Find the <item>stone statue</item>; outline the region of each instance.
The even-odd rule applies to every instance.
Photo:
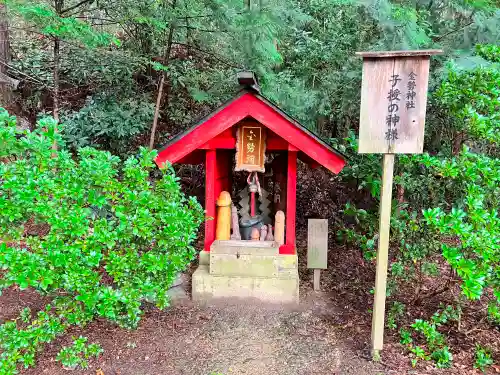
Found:
[[[267,233],[265,240],[268,241],[274,241],[273,230],[273,228],[271,224],[268,224],[268,228]]]
[[[277,211],[275,217],[275,232],[274,234],[275,240],[280,246],[284,244],[285,240],[285,215],[283,211]]]
[[[217,203],[218,208],[217,215],[216,240],[229,240],[231,235],[231,199],[230,194],[226,191],[222,191],[219,196]]]
[[[260,241],[265,241],[265,239],[267,236],[267,230],[268,230],[266,225],[262,225],[260,229]]]
[[[259,229],[255,228],[252,228],[251,236],[251,240],[254,241],[259,241],[260,239],[260,233]]]
[[[230,239],[233,240],[241,240],[241,236],[239,226],[238,213],[237,209],[235,205],[232,205],[231,209],[231,213],[232,233]]]

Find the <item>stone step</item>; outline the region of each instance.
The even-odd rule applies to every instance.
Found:
[[[251,255],[279,255],[279,243],[272,241],[256,241],[234,240],[215,240],[211,246],[210,251],[211,254],[228,254]]]
[[[296,277],[298,273],[298,260],[296,254],[290,255],[266,255],[244,254],[224,254],[210,252],[210,264],[209,269],[211,275],[232,276],[265,277],[274,277],[283,278]]]
[[[236,298],[249,299],[254,298],[261,301],[278,304],[299,302],[299,280],[298,275],[286,278],[259,277],[224,276],[214,275],[210,274],[208,265],[200,265],[193,275],[192,286],[192,300],[205,302],[213,299],[222,298],[230,298],[233,300]]]

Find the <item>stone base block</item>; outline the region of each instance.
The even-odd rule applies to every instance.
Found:
[[[273,241],[254,241],[232,240],[215,240],[211,246],[210,253],[215,254],[223,254],[256,255],[279,255],[279,244]]]
[[[207,267],[210,263],[210,252],[203,250],[199,252],[199,265],[207,265]]]
[[[278,278],[270,277],[252,277],[211,275],[209,271],[209,267],[205,265],[200,265],[193,275],[192,280],[192,296],[193,300],[203,302],[219,298],[254,298],[261,301],[280,304],[287,303],[298,303],[299,299],[299,281],[298,274],[288,277],[282,277]]]
[[[272,278],[293,277],[297,274],[298,264],[297,255],[272,255],[224,254],[210,253],[210,274],[214,275],[223,276],[261,277],[268,277]]]

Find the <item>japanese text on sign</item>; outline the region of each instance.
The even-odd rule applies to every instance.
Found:
[[[242,125],[238,130],[238,150],[235,170],[255,171],[264,172],[265,145],[265,129],[260,126],[252,126]]]
[[[411,72],[408,77],[407,89],[408,89],[406,97],[407,101],[406,102],[406,108],[408,109],[412,109],[416,108],[415,105],[415,101],[417,94],[415,90],[416,88],[416,74],[413,72]]]
[[[363,72],[361,92],[359,143],[358,152],[363,153],[375,153],[410,154],[423,152],[425,122],[430,56],[441,52],[429,49],[429,51],[398,51],[362,52],[358,54],[363,57]]]
[[[389,145],[398,139],[397,126],[400,120],[399,111],[399,105],[401,92],[397,86],[401,79],[398,74],[393,74],[389,82],[391,82],[391,87],[387,97],[388,101],[388,114],[386,120],[387,130],[385,134],[385,139],[388,141]]]
[[[400,112],[401,99],[400,97],[402,93],[398,86],[399,82],[401,82],[400,74],[393,74],[389,80],[391,86],[387,96],[388,102],[388,111],[386,121],[387,129],[385,133],[385,139],[388,143],[388,147],[391,147],[398,138],[398,126],[401,119]],[[413,71],[408,74],[406,98],[406,110],[415,109],[416,107],[416,99],[417,95],[416,91],[416,75]]]

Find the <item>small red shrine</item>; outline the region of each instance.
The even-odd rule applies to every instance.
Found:
[[[339,173],[345,165],[345,158],[338,152],[280,109],[260,93],[252,72],[243,72],[239,76],[239,82],[245,86],[237,95],[186,131],[172,139],[159,153],[155,161],[160,168],[165,163],[205,164],[206,181],[205,190],[205,214],[215,220],[206,220],[205,227],[204,249],[208,252],[215,239],[216,218],[216,201],[222,191],[232,192],[232,173],[239,170],[261,175],[267,167],[266,158],[271,154],[274,185],[281,184],[279,196],[272,196],[273,208],[282,210],[285,214],[285,244],[280,247],[280,254],[295,254],[296,200],[297,158],[314,168],[321,165],[334,173]]]

